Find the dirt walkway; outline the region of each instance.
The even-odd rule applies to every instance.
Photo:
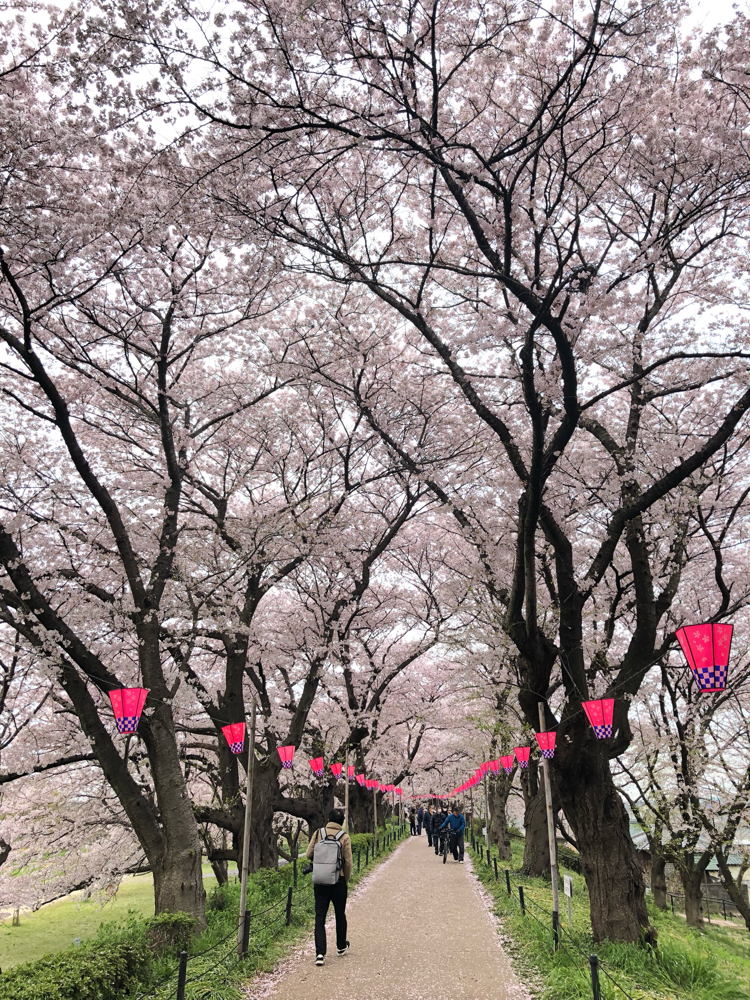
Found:
[[[499,943],[497,932],[476,887],[475,879],[464,866],[450,859],[444,866],[427,844],[425,835],[410,838],[371,875],[348,907],[350,952],[342,958],[337,957],[332,921],[328,930],[328,955],[324,967],[315,967],[312,941],[273,974],[249,989],[248,1000],[262,997],[268,1000],[424,1000],[443,994],[459,1000],[525,1000],[527,992],[520,986]]]

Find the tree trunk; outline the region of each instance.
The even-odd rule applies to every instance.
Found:
[[[684,895],[686,921],[689,926],[699,929],[704,929],[701,892],[702,875],[696,877],[695,873],[681,872],[681,878]]]
[[[349,798],[349,825],[351,833],[363,833],[372,831],[372,792],[361,788],[353,783],[350,787]]]
[[[651,848],[651,888],[655,905],[662,910],[667,910],[666,858]]]
[[[740,868],[740,875],[736,881],[732,874],[723,849],[718,849],[716,853],[717,861],[722,877],[723,884],[731,900],[745,921],[747,929],[750,930],[750,904],[742,892],[742,880],[744,869]]]
[[[539,781],[539,774],[537,762],[531,758],[528,769],[521,770],[521,782],[524,798],[524,827],[525,833],[524,856],[522,870],[523,874],[530,877],[537,876],[550,871],[550,858],[545,795],[543,783]]]
[[[628,815],[613,783],[605,748],[595,744],[593,736],[585,733],[583,746],[575,739],[557,754],[552,772],[565,816],[573,832],[580,854],[583,872],[589,892],[593,941],[611,940],[629,942],[638,942],[649,927],[643,874],[629,831]]]
[[[505,861],[511,861],[511,848],[507,822],[507,802],[513,778],[507,779],[502,778],[498,775],[490,784],[488,793],[490,814],[491,818],[490,839],[497,849],[499,859]]]

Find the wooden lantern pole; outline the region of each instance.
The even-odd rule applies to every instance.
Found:
[[[241,875],[241,891],[239,913],[237,955],[243,955],[243,945],[245,916],[247,897],[247,884],[249,863],[250,833],[252,817],[252,806],[254,775],[256,714],[256,703],[253,697],[252,702],[250,733],[248,752],[246,791],[246,801],[244,823]]]

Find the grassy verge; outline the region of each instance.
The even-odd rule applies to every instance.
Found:
[[[594,944],[591,934],[586,886],[582,876],[568,871],[573,880],[572,926],[568,926],[566,900],[561,891],[561,949],[553,953],[551,925],[551,886],[548,879],[531,879],[519,876],[524,844],[515,840],[512,845],[513,857],[510,863],[498,862],[498,881],[495,877],[494,865],[487,865],[486,854],[469,849],[480,881],[494,900],[494,908],[511,943],[511,950],[523,973],[540,984],[540,996],[547,1000],[593,1000],[588,956],[595,953],[602,963],[601,1000],[622,1000],[626,995],[635,1000],[747,1000],[750,996],[750,938],[745,930],[713,925],[702,934],[687,928],[682,918],[663,913],[650,904],[650,918],[658,933],[658,948],[604,942]],[[527,915],[521,913],[518,885],[523,886]],[[506,891],[505,868],[511,869],[511,896]]]

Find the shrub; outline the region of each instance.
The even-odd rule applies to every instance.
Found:
[[[150,963],[150,955],[146,946],[128,939],[117,943],[109,942],[106,947],[96,941],[37,961],[19,965],[0,976],[0,1000],[109,1000],[130,991],[147,974]]]
[[[156,956],[160,957],[186,950],[195,931],[196,921],[194,917],[184,912],[170,913],[165,912],[157,915],[145,921],[146,939],[151,950]]]

